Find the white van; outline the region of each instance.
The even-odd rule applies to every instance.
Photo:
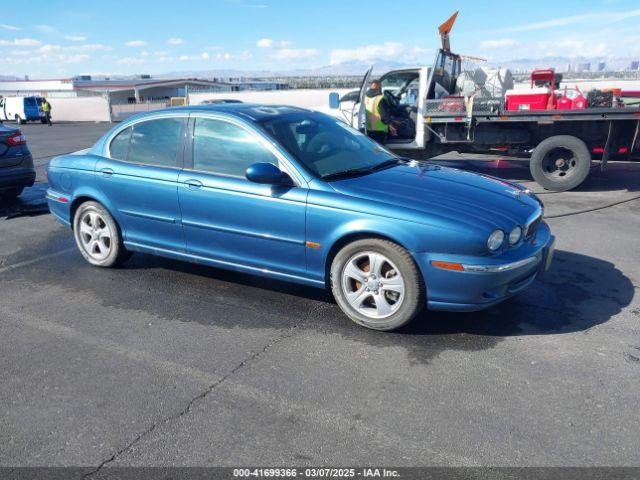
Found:
[[[20,124],[24,124],[28,121],[37,121],[46,122],[46,117],[41,107],[44,99],[41,97],[29,96],[27,97],[6,97],[0,98],[0,121],[9,120],[13,120]]]

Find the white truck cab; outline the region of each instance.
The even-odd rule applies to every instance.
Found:
[[[398,115],[406,119],[413,128],[411,132],[405,131],[396,137],[389,137],[385,144],[392,148],[404,150],[421,149],[425,148],[425,140],[424,123],[418,119],[424,118],[426,96],[420,93],[426,91],[429,78],[430,68],[426,67],[416,67],[390,71],[383,75],[380,79],[383,93]],[[340,99],[337,93],[330,94],[330,103],[331,113],[339,117],[352,126],[366,133],[366,114],[364,98],[372,78],[372,67],[365,74],[360,90],[356,96],[352,91]]]

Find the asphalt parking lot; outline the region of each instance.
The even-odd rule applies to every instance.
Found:
[[[548,221],[557,238],[555,262],[549,272],[524,293],[485,312],[470,314],[425,313],[409,327],[394,333],[372,332],[351,324],[324,291],[138,254],[121,269],[93,269],[76,251],[71,233],[42,210],[43,168],[51,155],[86,148],[110,126],[105,124],[24,125],[39,170],[38,183],[17,203],[0,206],[0,346],[3,362],[0,371],[0,466],[86,466],[88,472],[124,465],[282,465],[633,466],[640,466],[638,399],[640,395],[640,213],[640,163],[615,163],[605,175],[594,175],[578,192],[543,193]],[[452,154],[442,161],[519,181],[535,189],[525,165],[507,160],[462,162]]]

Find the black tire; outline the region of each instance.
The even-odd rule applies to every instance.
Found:
[[[121,231],[117,223],[110,214],[100,203],[93,201],[87,201],[79,206],[74,213],[73,224],[74,237],[79,250],[87,262],[95,266],[108,268],[118,266],[128,259],[132,254],[126,250],[123,243]],[[97,213],[104,223],[104,227],[108,228],[110,237],[108,254],[103,258],[98,258],[89,253],[81,237],[81,222],[85,216],[93,212]]]
[[[46,121],[48,120],[44,119],[39,120],[41,121],[41,124],[45,124],[48,122]]]
[[[411,255],[402,247],[390,241],[379,239],[364,239],[355,241],[342,248],[333,259],[330,272],[330,281],[333,294],[336,301],[342,310],[351,320],[359,325],[375,330],[388,331],[402,327],[411,321],[424,309],[426,294],[423,278]],[[382,255],[392,262],[399,272],[404,284],[404,294],[399,303],[390,315],[384,318],[373,318],[360,312],[349,303],[343,282],[343,274],[348,263],[360,255],[366,256],[370,252]],[[360,292],[367,284],[358,286],[356,281],[355,289]],[[379,294],[388,295],[388,293],[382,293],[383,289],[381,286]]]
[[[18,197],[23,193],[24,187],[17,187],[13,188],[0,191],[0,197],[2,197],[6,199],[14,199]]]
[[[15,120],[17,124],[22,125],[26,123],[27,122],[23,119],[17,114],[15,116]]]
[[[591,165],[591,155],[588,148],[584,142],[575,136],[560,135],[545,139],[535,148],[530,160],[530,170],[534,180],[545,189],[558,192],[570,190],[577,187],[585,180],[589,173]]]

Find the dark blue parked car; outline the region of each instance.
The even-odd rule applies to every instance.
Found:
[[[26,144],[26,138],[18,128],[13,128],[0,123],[0,197],[7,198],[14,198],[20,195],[25,187],[33,185],[36,175],[31,154]]]
[[[524,289],[551,262],[554,239],[542,218],[543,207],[537,198],[522,187],[493,178],[399,158],[357,131],[330,116],[292,107],[229,104],[172,109],[138,116],[115,127],[86,152],[54,158],[47,169],[51,187],[47,194],[51,212],[73,230],[81,254],[93,265],[110,267],[126,259],[130,252],[143,252],[331,289],[339,306],[354,321],[371,329],[390,330],[406,324],[426,306],[432,309],[470,311],[489,307]]]

